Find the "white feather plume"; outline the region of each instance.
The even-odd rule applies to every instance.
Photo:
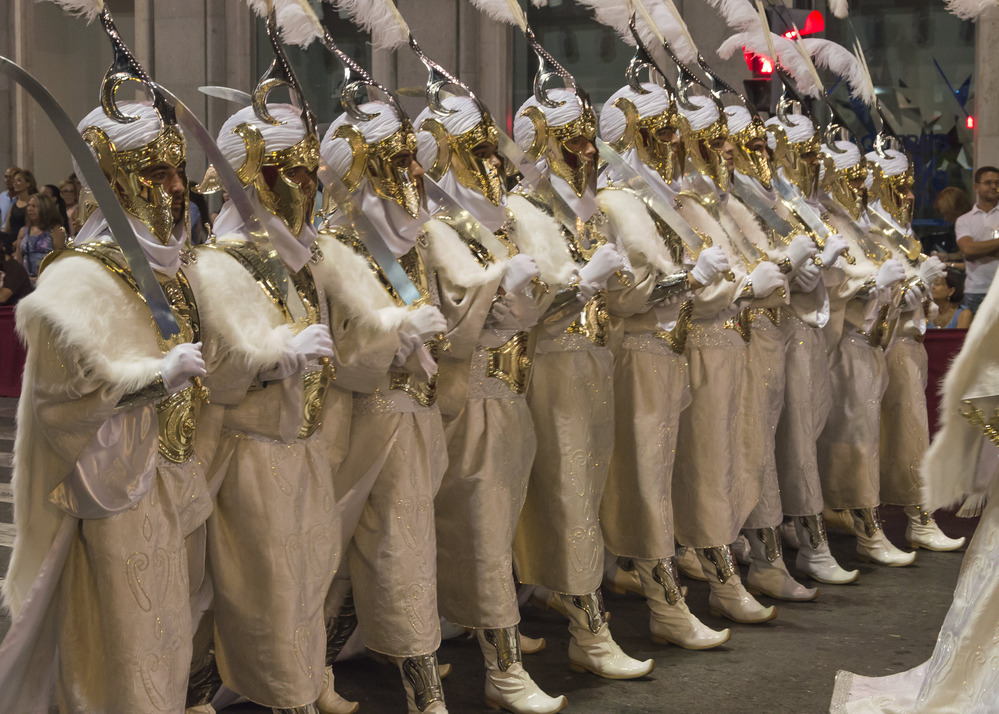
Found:
[[[776,59],[794,81],[800,93],[818,98],[822,97],[823,91],[821,85],[817,85],[807,63],[792,41],[773,33],[769,33],[772,45],[778,55]],[[726,40],[718,49],[719,56],[723,59],[727,59],[743,48],[752,53],[772,58],[773,53],[765,35],[758,29],[754,31],[737,33]]]
[[[276,17],[284,42],[301,47],[307,47],[317,39],[322,38],[324,33],[321,23],[307,0],[279,0],[276,4]]]
[[[526,30],[527,26],[526,17],[517,0],[470,0],[471,4],[483,13],[492,19],[502,23],[516,26],[522,30]]]
[[[409,42],[410,32],[408,25],[394,4],[393,0],[326,0],[339,10],[346,11],[357,26],[371,34],[374,49],[393,50]]]
[[[647,15],[658,30],[669,44],[671,49],[680,61],[688,65],[696,65],[698,51],[686,25],[675,6],[671,0],[636,0],[636,6],[642,4],[647,11]]]
[[[628,26],[631,14],[631,3],[627,0],[576,0],[582,5],[592,10],[595,18],[598,22],[613,29],[626,44],[633,47],[635,43]]]
[[[104,4],[103,0],[51,0],[57,5],[65,10],[71,15],[83,17],[89,25],[104,9]]]
[[[866,70],[856,56],[844,47],[835,42],[818,38],[807,38],[800,41],[811,56],[816,66],[826,69],[842,78],[849,85],[851,96],[862,101],[869,106],[873,106],[876,99],[873,90],[873,86],[868,86]]]
[[[716,9],[730,27],[739,32],[748,31],[758,28],[760,21],[756,10],[750,0],[704,0],[711,6]]]
[[[849,11],[848,0],[829,0],[829,6],[834,16],[840,19],[846,19]]]
[[[997,5],[996,0],[944,0],[947,10],[962,19],[969,20],[976,20],[987,10]]]

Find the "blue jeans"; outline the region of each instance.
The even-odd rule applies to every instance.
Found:
[[[983,301],[986,296],[986,293],[966,293],[964,297],[963,305],[972,311],[972,315],[976,314]]]

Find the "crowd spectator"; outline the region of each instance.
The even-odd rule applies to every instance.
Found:
[[[0,196],[0,230],[5,225],[8,213],[16,195],[13,189],[13,175],[20,170],[18,166],[11,166],[6,169],[4,176],[5,187],[3,192]]]
[[[32,282],[22,264],[0,242],[0,305],[13,306],[21,299],[32,292]]]
[[[950,263],[953,267],[964,270],[963,255],[958,247],[955,226],[957,219],[964,214],[972,210],[973,206],[971,199],[963,189],[956,187],[947,187],[938,194],[933,204],[934,210],[947,224],[944,230],[929,234],[921,239],[924,253],[936,256],[946,263]]]
[[[67,207],[59,188],[53,184],[48,184],[41,187],[40,193],[47,195],[55,201],[59,212],[63,222],[63,228],[69,236],[69,223]]]
[[[974,314],[983,301],[999,265],[999,200],[999,167],[984,166],[977,169],[974,176],[974,188],[977,200],[971,210],[958,218],[955,225],[958,246],[964,255],[967,278],[965,288],[965,304]]]
[[[78,201],[79,193],[76,182],[69,178],[59,185],[60,193],[65,203],[68,221],[68,236],[75,237],[82,225],[82,221],[79,220],[80,213]]]
[[[31,279],[37,279],[38,270],[42,260],[48,253],[65,248],[66,234],[62,226],[62,220],[55,201],[46,194],[36,194],[29,199],[27,207],[27,224],[21,229],[16,242],[15,257],[22,262]]]
[[[967,329],[970,325],[973,316],[971,311],[961,305],[964,294],[964,275],[949,267],[943,276],[934,281],[931,287],[931,298],[938,309],[938,314],[927,323],[929,328],[954,328]]]
[[[12,188],[14,195],[2,230],[7,234],[6,241],[10,250],[21,229],[25,224],[28,199],[37,192],[37,186],[34,176],[30,171],[23,169],[17,169],[12,175]]]

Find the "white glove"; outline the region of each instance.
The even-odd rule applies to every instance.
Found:
[[[828,267],[833,265],[840,255],[846,252],[848,245],[845,238],[839,233],[828,235],[825,246],[820,256],[822,265]]]
[[[262,382],[280,381],[297,373],[303,371],[308,361],[306,357],[298,352],[293,348],[284,354],[273,367],[260,373],[259,378]]]
[[[489,318],[492,324],[499,324],[504,322],[510,315],[513,309],[511,305],[501,298],[496,300],[493,302],[489,312]]]
[[[718,246],[713,246],[703,250],[699,255],[696,263],[690,272],[690,278],[700,285],[705,286],[715,281],[721,274],[730,269],[729,261],[722,248]]]
[[[507,292],[518,292],[527,286],[530,281],[541,274],[533,258],[528,255],[520,253],[510,258],[506,265],[504,275],[501,281],[501,287]]]
[[[448,327],[447,322],[440,310],[434,306],[427,305],[410,312],[405,318],[399,328],[399,337],[405,342],[418,337],[418,343],[423,343],[440,333],[446,332]]]
[[[821,281],[822,275],[821,268],[811,261],[806,261],[798,270],[794,278],[794,283],[802,292],[809,293],[813,291]]]
[[[307,360],[333,356],[333,342],[329,327],[323,324],[315,324],[307,327],[292,338],[292,349]]]
[[[753,294],[755,298],[762,298],[768,296],[780,287],[787,287],[787,281],[785,276],[781,272],[777,265],[768,261],[764,261],[753,270],[749,277],[752,285]]]
[[[801,234],[794,237],[788,246],[785,254],[791,263],[792,270],[797,270],[812,257],[818,253],[818,249],[814,242],[809,236]]]
[[[919,268],[919,275],[925,284],[930,286],[939,279],[945,276],[946,272],[946,265],[936,256],[931,256],[922,263]]]
[[[878,289],[888,288],[905,278],[905,272],[901,263],[895,259],[889,259],[883,263],[876,277],[875,282]]]
[[[915,311],[921,309],[922,301],[922,291],[916,288],[910,288],[904,292],[902,310],[905,312]]]
[[[595,286],[597,290],[604,285],[611,275],[625,267],[625,263],[623,258],[615,245],[609,244],[604,244],[597,249],[586,265],[581,268],[579,272],[581,289],[584,285]]]
[[[182,343],[171,349],[162,359],[160,363],[160,372],[164,387],[168,394],[173,394],[188,386],[189,380],[195,377],[204,377],[207,373],[205,363],[201,352],[202,342],[195,343]]]

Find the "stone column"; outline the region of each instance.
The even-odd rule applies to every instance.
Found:
[[[979,18],[976,29],[975,87],[974,114],[976,120],[975,133],[975,152],[974,163],[975,167],[983,165],[999,165],[999,9],[993,7]]]

